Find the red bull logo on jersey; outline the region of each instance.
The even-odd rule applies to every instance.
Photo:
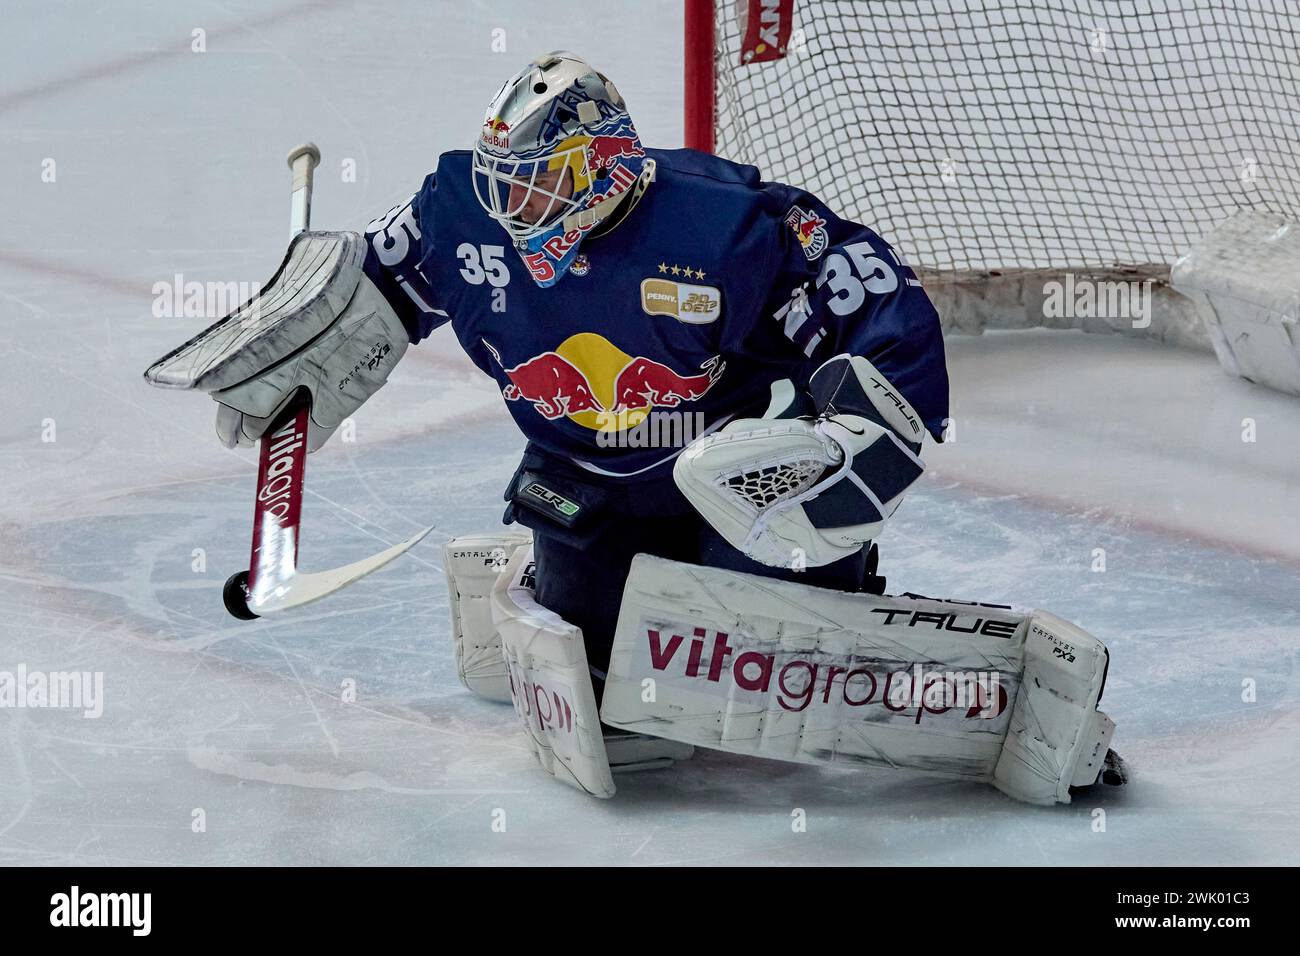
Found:
[[[794,205],[785,217],[786,224],[791,227],[802,248],[805,255],[809,260],[815,260],[824,252],[830,241],[825,227],[828,221],[814,213]]]
[[[499,352],[485,341],[485,345],[503,369],[510,382],[503,390],[503,395],[507,401],[523,400],[532,403],[538,412],[550,420],[583,412],[601,409],[583,372],[567,359],[556,352],[546,352],[512,367],[507,367],[502,363]]]
[[[501,390],[507,402],[526,401],[548,421],[564,417],[596,432],[616,432],[639,425],[655,408],[675,408],[703,397],[721,377],[726,365],[719,355],[711,357],[690,373],[681,373],[665,363],[624,352],[597,333],[579,333],[566,339],[557,348],[508,367],[493,344],[483,342],[510,382]]]
[[[682,402],[698,399],[708,392],[720,374],[722,362],[716,355],[704,363],[699,374],[682,376],[664,364],[645,358],[634,358],[616,376],[614,391],[616,401],[612,411],[618,413],[659,405],[673,409]]]

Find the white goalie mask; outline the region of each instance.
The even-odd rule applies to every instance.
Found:
[[[579,240],[630,194],[643,190],[653,168],[641,145],[620,94],[609,79],[572,53],[554,52],[527,65],[498,91],[488,108],[480,135],[474,146],[472,167],[475,195],[486,212],[503,227],[519,251],[534,258],[529,269],[543,286],[560,277],[574,258]],[[563,242],[548,241],[562,236]]]

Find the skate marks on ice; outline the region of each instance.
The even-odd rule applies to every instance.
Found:
[[[495,527],[517,440],[505,422],[456,437],[315,455],[313,481],[323,497],[305,504],[303,562],[309,568],[425,521],[439,524],[430,541],[345,594],[278,619],[246,623],[227,618],[218,597],[224,575],[243,560],[249,476],[183,485],[111,499],[98,514],[7,529],[2,597],[9,622],[5,657],[34,669],[104,671],[105,708],[97,721],[57,710],[7,710],[0,770],[0,862],[314,863],[571,862],[600,864],[745,863],[1281,862],[1294,855],[1299,840],[1288,809],[1297,782],[1294,656],[1300,617],[1285,598],[1297,585],[1294,569],[1148,534],[1084,512],[1065,514],[927,479],[900,512],[881,546],[892,590],[1042,605],[1081,623],[1107,641],[1113,655],[1105,702],[1120,722],[1117,744],[1135,771],[1131,787],[1048,811],[1020,806],[983,786],[909,776],[786,765],[706,752],[667,771],[620,776],[618,797],[603,804],[556,786],[533,767],[509,707],[479,701],[456,682],[438,544],[448,535]],[[1107,549],[1107,572],[1091,571],[1092,547]],[[206,547],[207,573],[191,571],[194,547]],[[1255,680],[1256,702],[1241,702],[1241,680]],[[1093,832],[1096,808],[1107,811],[1107,832]],[[806,832],[792,828],[797,810],[807,816]]]
[[[162,862],[401,862],[399,833],[383,834],[383,818],[405,826],[517,788],[508,771],[529,756],[495,709],[461,701],[449,647],[434,645],[435,620],[444,633],[447,611],[438,548],[426,547],[376,575],[363,591],[280,620],[246,624],[227,617],[219,601],[221,576],[247,559],[245,540],[251,474],[110,499],[101,513],[7,528],[0,591],[7,618],[2,667],[102,673],[104,716],[90,720],[62,709],[0,710],[7,731],[0,761],[0,861]],[[311,498],[305,508],[304,563],[326,562],[382,529],[403,531],[426,497],[449,504],[450,464],[424,447],[410,450],[406,465],[381,470],[383,501],[360,488],[346,455],[321,455],[313,479],[325,498],[350,501],[349,515]],[[487,519],[468,503],[461,518],[475,527]],[[504,464],[496,451],[488,471],[497,482]],[[195,548],[205,549],[206,570],[196,570]],[[193,833],[194,813],[201,812],[207,829]],[[350,811],[319,794],[338,792]],[[469,468],[469,495],[475,494],[477,475]],[[399,814],[387,800],[411,806]]]
[[[947,586],[952,597],[1004,600],[1045,607],[1077,622],[1106,641],[1112,658],[1104,697],[1106,708],[1119,715],[1116,747],[1129,761],[1134,787],[1106,799],[1137,819],[1141,840],[1151,840],[1149,859],[1165,862],[1278,862],[1296,859],[1300,833],[1287,797],[1300,782],[1300,762],[1294,745],[1300,725],[1300,686],[1294,668],[1295,649],[1300,645],[1300,610],[1290,597],[1300,590],[1300,573],[1293,563],[1207,548],[1200,540],[1135,530],[1125,517],[1099,515],[1095,509],[1048,510],[1014,496],[973,495],[959,484],[930,479],[926,483],[928,510],[903,507],[890,550],[891,587],[901,582],[897,565],[908,567],[907,587],[927,594]],[[923,541],[923,528],[935,525],[951,529],[942,549]],[[1178,834],[1193,831],[1200,835],[1190,846]],[[1097,548],[1105,552],[1105,571],[1097,570]],[[1224,855],[1215,857],[1211,845],[1222,842]]]

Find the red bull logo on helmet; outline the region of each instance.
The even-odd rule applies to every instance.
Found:
[[[596,432],[620,431],[640,424],[655,408],[678,408],[682,403],[701,399],[721,377],[726,365],[719,355],[710,357],[697,369],[684,374],[666,364],[647,357],[628,355],[597,333],[579,333],[568,338],[554,349],[508,367],[493,344],[483,342],[510,382],[501,390],[507,402],[526,401],[548,420],[565,417]]]
[[[563,258],[576,243],[597,224],[596,219],[564,233],[549,237],[542,245],[543,250],[556,259]],[[597,192],[588,197],[584,205],[588,208],[610,196],[617,195],[633,185],[637,178],[623,166],[619,165],[610,175],[610,187],[605,193]]]
[[[490,118],[485,121],[481,134],[481,140],[484,146],[501,150],[509,150],[509,125],[504,121],[498,118]]]
[[[521,252],[521,257],[533,278],[542,283],[553,281],[557,275],[556,263],[561,262],[575,249],[584,235],[599,222],[593,218],[573,229],[553,234],[542,240],[539,249],[529,252]],[[607,178],[608,188],[603,192],[592,192],[583,205],[588,208],[605,199],[622,192],[636,183],[636,176],[619,162]]]
[[[582,238],[601,218],[594,208],[623,192],[635,189],[651,159],[640,143],[630,119],[623,110],[606,111],[602,108],[597,122],[583,122],[579,128],[563,127],[564,136],[552,144],[545,136],[541,140],[549,145],[538,156],[547,159],[551,169],[566,168],[572,171],[577,209],[570,211],[546,232],[531,238],[519,252],[533,280],[543,288],[558,281],[570,268]]]
[[[645,151],[635,136],[612,135],[598,135],[591,138],[586,147],[588,164],[594,178],[603,178],[611,174],[621,158],[639,158],[645,156]]]

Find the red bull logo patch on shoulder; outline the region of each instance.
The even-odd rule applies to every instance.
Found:
[[[810,260],[815,260],[823,253],[830,241],[825,227],[828,221],[815,213],[794,205],[786,215],[785,222],[793,231],[801,246],[806,257]]]

